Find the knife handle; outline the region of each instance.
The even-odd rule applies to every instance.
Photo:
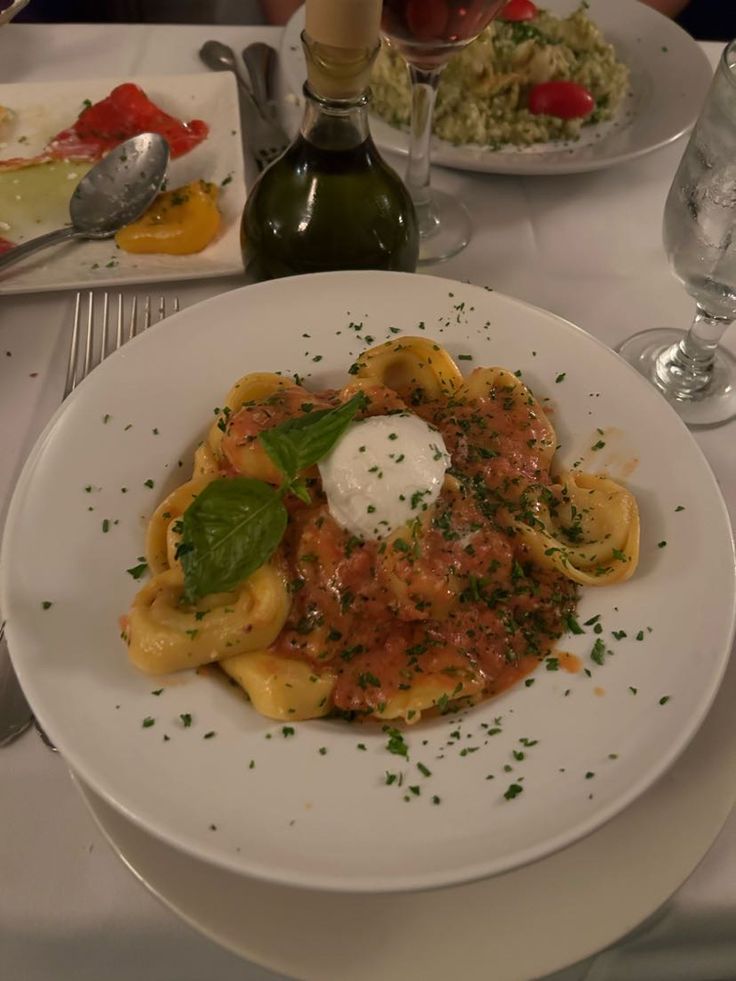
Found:
[[[261,111],[266,115],[270,114],[274,90],[274,79],[276,64],[276,51],[269,45],[262,42],[255,42],[243,48],[242,55],[243,61],[248,72],[252,88],[253,96]]]

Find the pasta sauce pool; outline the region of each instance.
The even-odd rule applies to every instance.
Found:
[[[306,660],[317,674],[335,673],[334,709],[349,716],[380,715],[390,701],[415,695],[422,708],[477,701],[497,694],[534,669],[564,630],[577,598],[575,584],[555,570],[534,565],[514,528],[514,517],[532,520],[536,500],[552,496],[546,424],[519,399],[505,399],[494,394],[464,403],[431,400],[410,409],[440,431],[452,460],[439,500],[429,509],[418,503],[415,518],[384,540],[362,540],[340,527],[330,513],[316,472],[308,477],[311,504],[289,498],[290,522],[279,551],[293,600],[287,622],[271,650],[286,657]],[[333,393],[315,395],[293,385],[270,398],[268,411],[246,408],[232,418],[223,450],[238,472],[238,448],[252,443],[259,429],[301,413],[306,402],[324,406],[334,402]],[[401,408],[393,391],[374,387],[369,393],[368,415]]]

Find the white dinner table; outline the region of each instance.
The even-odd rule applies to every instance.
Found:
[[[95,823],[60,758],[31,730],[0,753],[0,978],[10,981],[256,981],[286,977],[220,946],[159,902],[119,859]],[[475,231],[468,247],[451,261],[420,271],[491,287],[569,319],[613,348],[631,333],[657,325],[688,326],[694,304],[669,269],[661,238],[661,220],[666,194],[686,142],[681,138],[669,146],[608,169],[576,175],[517,177],[434,168],[435,185],[470,202]],[[636,928],[573,964],[551,957],[549,978],[563,981],[725,981],[736,977],[736,781],[736,747],[726,701],[736,694],[733,665],[712,711],[721,717],[707,720],[697,754],[677,762],[648,795],[666,794],[696,770],[721,788],[711,832],[658,905]],[[279,47],[280,29],[260,26],[54,25],[12,24],[0,30],[0,83],[34,82],[206,71],[196,53],[206,38],[219,38],[237,50],[257,39]],[[21,463],[61,399],[73,313],[73,291],[0,296],[0,503],[9,497]],[[736,420],[694,435],[717,478],[733,522],[736,514]],[[243,276],[165,284],[161,292],[178,295],[183,308],[244,284]],[[509,965],[477,964],[470,951],[456,963],[458,975],[470,981],[516,978]],[[544,924],[527,923],[529,942],[545,945]],[[350,963],[342,963],[329,976],[351,981]],[[714,66],[722,46],[708,42],[703,48]],[[160,292],[147,284],[122,290],[127,295]],[[289,975],[322,981],[318,973],[297,967]],[[724,344],[736,351],[736,330],[728,331]],[[392,981],[404,975],[386,970],[375,977]],[[680,807],[699,804],[680,791]],[[664,815],[662,835],[678,823]],[[601,894],[616,885],[601,880]]]

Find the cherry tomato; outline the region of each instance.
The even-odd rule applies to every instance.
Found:
[[[585,117],[591,114],[595,108],[595,100],[589,91],[583,86],[575,82],[558,80],[540,83],[532,87],[528,100],[529,111],[534,114],[543,114],[565,119],[569,119]]]
[[[406,9],[406,18],[407,26],[414,40],[421,42],[435,41],[443,39],[447,26],[449,14],[447,4],[441,0],[409,0]]]
[[[498,15],[501,20],[516,22],[530,20],[536,17],[538,13],[538,9],[532,0],[508,0]]]

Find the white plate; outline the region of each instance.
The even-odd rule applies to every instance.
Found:
[[[699,448],[675,414],[635,371],[593,338],[553,315],[483,289],[432,277],[379,273],[339,273],[278,281],[227,293],[161,323],[95,370],[52,420],[28,462],[11,503],[0,571],[0,606],[6,614],[13,662],[41,723],[71,765],[92,788],[149,831],[207,861],[274,882],[337,890],[393,891],[458,883],[512,869],[572,843],[607,821],[643,792],[679,755],[705,716],[725,668],[733,630],[735,596],[733,544],[723,500]],[[306,376],[316,385],[338,384],[368,336],[382,341],[391,326],[415,332],[420,324],[454,353],[471,353],[475,362],[519,368],[536,393],[553,397],[563,458],[629,475],[643,514],[641,566],[632,582],[583,594],[579,619],[601,613],[605,642],[617,652],[599,669],[588,658],[596,634],[565,638],[563,647],[581,655],[593,676],[538,670],[534,687],[519,687],[465,715],[426,722],[409,733],[411,764],[387,753],[384,732],[323,719],[300,725],[292,737],[242,703],[228,687],[193,675],[177,676],[158,698],[150,693],[160,685],[131,669],[117,634],[117,620],[137,587],[125,571],[142,551],[144,520],[165,491],[187,476],[193,447],[228,387],[241,372],[276,368]],[[385,784],[385,771],[405,770],[408,782],[422,784],[422,795],[405,803],[403,789]],[[512,801],[503,799],[508,785],[523,777],[524,792]],[[521,763],[512,758],[522,739],[537,740]],[[499,716],[502,733],[484,740],[485,728]],[[600,428],[606,431],[604,451],[591,452]],[[177,719],[190,712],[196,723],[184,730]],[[432,777],[418,779],[417,762],[431,768]],[[614,642],[612,631],[625,630],[628,637]],[[456,728],[462,736],[442,752]]]
[[[77,785],[97,822],[119,856],[156,896],[203,934],[253,962],[293,977],[321,981],[366,981],[400,978],[404,981],[445,981],[455,975],[460,962],[464,981],[517,981],[556,971],[589,956],[620,939],[653,914],[686,879],[716,837],[732,807],[736,793],[736,736],[732,707],[736,692],[736,664],[732,664],[710,714],[682,757],[658,783],[621,814],[582,841],[550,857],[514,872],[470,885],[407,895],[351,896],[301,891],[259,882],[198,861],[150,837],[78,780]],[[534,926],[533,943],[529,937],[530,923]]]
[[[689,130],[697,118],[712,76],[712,70],[707,58],[692,37],[673,22],[638,0],[590,0],[589,16],[600,26],[607,40],[614,44],[619,58],[629,66],[631,74],[631,91],[614,121],[585,128],[579,142],[538,144],[522,149],[510,147],[499,150],[470,145],[455,145],[433,137],[431,145],[432,163],[465,170],[524,175],[552,175],[596,170],[640,156],[671,142]],[[293,93],[301,93],[306,70],[299,37],[305,23],[303,6],[291,18],[282,36],[281,49],[282,70]],[[384,150],[408,153],[407,133],[373,115],[371,119],[371,130],[377,145]],[[546,0],[541,5],[559,16],[567,15],[579,5],[577,0]]]
[[[210,127],[208,138],[188,153],[170,162],[167,179],[170,189],[200,178],[221,185],[219,200],[223,224],[216,240],[200,253],[188,256],[134,255],[116,248],[114,240],[78,242],[53,247],[0,274],[0,295],[47,290],[194,279],[240,273],[243,269],[239,238],[239,225],[245,198],[245,184],[237,91],[234,78],[229,74],[199,74],[116,78],[0,85],[0,104],[12,109],[16,118],[0,132],[0,159],[37,155],[52,136],[75,121],[85,100],[99,101],[121,82],[134,81],[165,111],[184,120],[202,118]],[[10,229],[0,224],[0,234],[18,244],[69,222],[68,201],[80,175],[73,165],[68,168],[68,196],[62,187],[44,195],[40,206],[30,193],[27,209],[22,199],[28,176],[24,171],[0,173],[0,182],[5,187],[17,180],[19,210],[14,210]],[[0,197],[0,222],[8,221],[1,204],[5,191]]]

